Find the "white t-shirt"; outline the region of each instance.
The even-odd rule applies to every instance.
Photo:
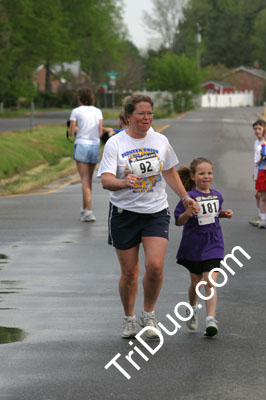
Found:
[[[261,140],[256,139],[254,143],[254,180],[256,181],[258,173],[258,166],[255,164],[260,160],[261,156],[261,144],[264,143],[265,139],[264,138]]]
[[[165,190],[166,184],[161,172],[169,169],[178,164],[178,159],[168,140],[164,135],[151,130],[148,131],[145,138],[135,139],[131,137],[124,130],[109,139],[105,146],[103,155],[97,175],[99,178],[104,173],[110,173],[121,179],[125,178],[126,174],[135,173],[141,177],[133,189],[132,187],[110,192],[110,200],[112,204],[122,209],[140,213],[154,213],[162,210],[168,207],[167,195]]]
[[[99,121],[103,119],[103,116],[101,110],[93,106],[82,105],[72,110],[70,117],[70,121],[76,121],[78,129],[75,140],[75,144],[80,143],[86,144],[97,145],[100,143],[99,132]]]

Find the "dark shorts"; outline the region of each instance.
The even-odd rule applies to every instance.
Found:
[[[163,210],[152,214],[142,214],[120,209],[110,203],[108,225],[108,243],[118,249],[125,250],[132,248],[141,242],[143,237],[162,237],[168,240],[169,236],[170,213],[168,209]]]
[[[201,275],[205,272],[209,272],[213,269],[216,268],[220,268],[220,261],[223,259],[212,259],[201,261],[192,261],[184,259],[177,259],[177,263],[183,266],[189,270],[192,273]]]

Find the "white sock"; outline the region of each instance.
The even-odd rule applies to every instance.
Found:
[[[86,214],[87,215],[91,214],[92,212],[92,210],[84,209],[84,211]]]
[[[260,214],[260,209],[258,207],[258,214],[259,218],[260,216],[261,212]]]
[[[266,213],[261,213],[260,216],[262,220],[266,220]]]
[[[151,316],[149,315],[153,312],[149,312],[143,311],[143,316],[146,317]]]
[[[133,316],[125,316],[126,319],[131,320],[136,319],[135,315]]]
[[[211,320],[215,317],[211,316],[207,316],[206,319],[206,323],[210,320]]]

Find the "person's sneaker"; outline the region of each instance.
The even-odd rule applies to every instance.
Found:
[[[96,218],[94,214],[92,213],[94,212],[91,212],[85,211],[81,217],[80,220],[82,222],[92,222],[96,220]]]
[[[249,225],[250,224],[254,226],[258,226],[260,221],[260,217],[258,216],[249,221]]]
[[[206,329],[204,335],[205,336],[211,337],[215,336],[218,332],[218,328],[217,323],[218,321],[213,317],[209,319],[208,320],[206,323]]]
[[[260,220],[258,224],[258,228],[262,229],[266,229],[266,220]]]
[[[193,315],[190,319],[186,321],[187,327],[191,330],[196,330],[198,327],[198,319],[197,310],[196,313],[194,309],[194,313]],[[190,312],[187,308],[186,310],[186,316],[188,317],[190,314]]]
[[[81,206],[80,213],[81,217],[84,215],[85,211],[86,210],[82,207]]]
[[[148,326],[155,327],[158,331],[162,331],[161,330],[158,325],[158,321],[155,319],[155,315],[154,311],[145,313],[145,315],[143,311],[138,321],[138,323],[141,327],[145,327]],[[146,330],[144,333],[147,338],[150,339],[158,339],[159,337],[157,333],[153,330]]]
[[[137,324],[135,316],[124,316],[123,319],[123,331],[121,337],[126,339],[135,337],[137,333]]]

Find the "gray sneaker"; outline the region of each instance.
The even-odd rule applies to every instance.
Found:
[[[124,316],[123,319],[123,331],[121,337],[126,339],[133,338],[136,336],[137,332],[137,324],[135,316]]]
[[[86,210],[81,217],[80,220],[82,222],[92,222],[96,220],[96,218],[94,214],[92,213],[88,213]]]
[[[152,312],[148,313],[145,317],[143,311],[138,321],[138,323],[141,327],[145,327],[148,326],[155,327],[158,331],[162,331],[161,330],[158,325],[158,321],[155,318],[155,314],[153,310]],[[157,333],[153,330],[146,330],[144,334],[149,339],[158,339],[159,337]]]
[[[266,220],[260,220],[258,224],[258,228],[262,229],[266,229]]]
[[[250,224],[254,226],[258,226],[260,221],[260,217],[258,217],[260,216],[256,217],[249,221],[249,225]]]
[[[197,311],[194,310],[194,314],[193,315],[190,319],[186,321],[187,327],[191,330],[196,330],[198,327],[198,318]],[[190,312],[187,308],[186,310],[186,316],[188,317],[190,314]]]
[[[208,320],[208,322],[206,322],[206,330],[204,334],[204,336],[212,337],[216,335],[218,333],[218,329],[217,322],[218,322],[213,316],[213,318]]]

